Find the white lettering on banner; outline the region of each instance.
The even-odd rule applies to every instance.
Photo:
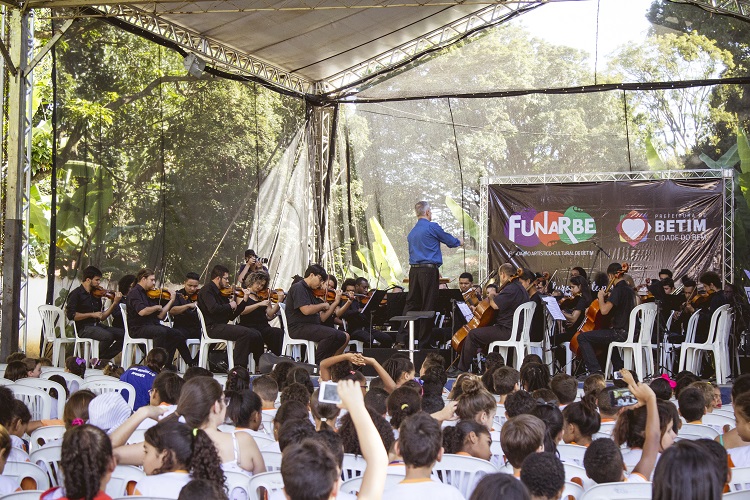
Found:
[[[700,219],[696,220],[690,219],[680,219],[676,220],[666,219],[658,219],[654,221],[654,229],[655,233],[676,233],[693,232],[697,233],[706,231],[706,219]]]
[[[585,234],[596,234],[596,227],[594,219],[589,218],[585,219],[572,219],[564,216],[550,222],[549,219],[549,212],[544,211],[542,221],[524,220],[520,215],[516,214],[510,216],[508,224],[508,236],[511,241],[515,241],[517,230],[525,237],[542,234],[546,235],[551,234],[564,234],[570,239],[572,243],[579,243],[578,236]]]

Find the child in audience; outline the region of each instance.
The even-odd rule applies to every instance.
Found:
[[[311,396],[309,400],[311,413],[315,421],[315,427],[316,431],[319,431],[327,429],[331,430],[335,429],[336,419],[341,411],[336,404],[322,403],[319,400],[319,391],[317,388]]]
[[[227,380],[225,384],[225,390],[228,391],[238,392],[250,388],[250,375],[246,367],[238,366],[230,369],[227,375]]]
[[[40,378],[42,365],[40,359],[32,358],[27,358],[22,359],[26,366],[27,372],[27,378]]]
[[[662,416],[669,413],[660,411],[656,396],[647,384],[640,383],[636,384],[633,378],[627,370],[621,370],[623,380],[628,386],[632,394],[637,398],[639,407],[629,407],[618,421],[618,425],[632,422],[628,415],[639,412],[646,421],[643,433],[639,436],[642,440],[642,452],[630,475],[626,477],[623,457],[616,441],[604,438],[593,441],[587,449],[584,456],[584,467],[589,478],[598,484],[623,481],[638,482],[648,482],[654,467],[663,441]],[[672,426],[670,421],[669,427],[670,431]]]
[[[738,395],[733,401],[737,437],[745,443],[750,442],[750,391],[746,391]],[[745,467],[750,466],[750,447],[746,444],[741,446],[727,449],[734,467]]]
[[[561,441],[563,433],[563,423],[564,425],[563,415],[557,403],[543,402],[537,401],[536,406],[528,413],[543,421],[545,425],[544,446],[544,451],[547,452],[557,453],[557,444]]]
[[[83,424],[89,420],[89,406],[91,402],[97,396],[89,390],[79,390],[71,395],[65,405],[63,415],[63,422],[67,431],[74,426]]]
[[[491,352],[486,355],[484,366],[484,372],[481,377],[481,380],[486,389],[491,393],[495,393],[493,377],[494,372],[498,369],[505,366],[505,362],[503,356],[497,352]]]
[[[429,413],[438,412],[444,408],[445,403],[442,397],[444,388],[447,381],[447,376],[445,370],[436,366],[427,370],[420,378],[422,385],[423,392],[422,401],[422,406],[423,410]]]
[[[11,442],[13,447],[21,450],[27,454],[29,450],[27,444],[22,438],[27,431],[29,423],[31,420],[31,414],[28,408],[24,402],[16,399],[13,403],[13,413],[10,427],[6,430],[10,435]]]
[[[610,392],[617,389],[613,387],[608,387],[596,393],[596,399],[597,405],[600,415],[601,424],[608,424],[616,422],[620,414],[623,410],[623,407],[612,407]]]
[[[303,498],[327,498],[337,494],[340,475],[340,460],[330,452],[330,446],[317,439],[308,439],[285,450],[281,470],[285,494],[292,500]],[[362,447],[362,454],[367,464],[363,476],[362,486],[357,497],[360,500],[374,500],[383,497],[387,465],[387,455],[376,430],[365,408],[361,389],[354,381],[344,380],[338,383],[338,390],[341,401],[340,406],[348,412],[356,427]]]
[[[519,390],[519,383],[520,377],[519,372],[512,367],[504,366],[497,368],[493,373],[493,383],[494,393],[499,395],[497,413],[500,417],[500,425],[502,426],[507,419],[505,415],[505,402],[509,394]]]
[[[198,479],[193,479],[185,485],[179,493],[178,500],[192,500],[196,499],[207,500],[228,500],[228,498],[223,485],[217,486],[214,482]]]
[[[28,371],[25,363],[21,360],[18,361],[13,361],[8,364],[5,370],[4,377],[5,378],[14,382],[23,378],[28,378]]]
[[[604,375],[599,373],[595,373],[585,378],[583,385],[583,393],[586,394],[592,392],[597,392],[607,387]]]
[[[62,397],[66,402],[70,395],[70,391],[67,385],[67,382],[64,377],[58,374],[55,374],[48,377],[47,379],[52,382],[55,382],[61,385],[64,391],[64,394],[58,394],[58,391],[52,387],[49,391],[50,396],[54,399],[53,406],[56,410],[56,405],[58,398]],[[56,418],[60,418],[59,416]],[[73,383],[73,381],[70,382]]]
[[[475,378],[471,378],[462,380],[462,393],[457,402],[456,413],[461,420],[473,420],[486,427],[489,431],[493,431],[493,422],[497,409],[496,400],[489,391],[487,391],[481,381]]]
[[[213,378],[213,373],[207,369],[199,366],[190,366],[185,372],[183,376],[183,381],[187,382],[193,378],[198,377],[204,377]]]
[[[512,418],[519,415],[530,413],[537,405],[537,401],[532,397],[530,393],[524,390],[518,390],[507,396],[505,402],[506,418]]]
[[[68,356],[65,360],[65,372],[73,374],[83,379],[85,374],[86,368],[86,360],[75,356]]]
[[[383,363],[383,367],[395,384],[396,389],[402,385],[407,381],[415,379],[415,369],[413,364],[408,357],[400,354],[396,354]]]
[[[459,500],[464,498],[458,490],[452,486],[439,482],[431,477],[432,468],[436,462],[442,459],[443,451],[441,444],[441,435],[440,426],[437,421],[424,412],[418,412],[403,421],[399,429],[399,438],[395,445],[395,452],[402,457],[405,464],[406,472],[405,479],[385,492],[384,498],[424,498],[452,500]]]
[[[628,469],[632,469],[641,460],[645,444],[645,430],[647,423],[647,410],[642,406],[631,410],[626,409],[620,415],[612,432],[612,438],[618,446],[626,445],[630,449],[622,454],[623,461]],[[673,411],[674,405],[668,402],[657,402],[657,411],[661,435],[658,451],[661,452],[671,446],[676,438],[680,423],[679,419]]]
[[[14,361],[23,361],[26,357],[25,353],[18,351],[20,352],[11,353],[6,359],[6,364],[9,364]]]
[[[445,361],[443,357],[438,353],[434,352],[429,352],[426,356],[420,368],[420,378],[426,374],[429,369],[433,368],[437,368],[441,370],[445,371]]]
[[[11,441],[12,437],[4,427],[0,425],[0,474],[4,472],[11,450],[14,446]],[[0,497],[1,496],[22,490],[18,481],[8,476],[0,475]]]
[[[577,380],[573,377],[564,373],[559,373],[552,378],[550,382],[550,388],[555,395],[559,404],[561,411],[568,405],[574,402],[577,396],[578,384]]]
[[[596,407],[596,398],[594,393],[589,393],[584,396],[582,400],[568,405],[563,409],[564,426],[563,439],[566,444],[580,445],[585,447],[589,446],[592,441],[592,435],[599,431],[601,423],[600,415]]]
[[[41,495],[41,500],[74,500],[81,499],[112,500],[104,491],[116,465],[109,437],[100,429],[94,426],[84,424],[72,428],[65,433],[62,444],[60,466],[63,473],[63,487],[54,487]]]
[[[477,376],[468,372],[459,374],[454,383],[450,391],[448,396],[448,400],[456,401],[461,394],[462,390],[462,383],[465,379],[470,378],[474,378]]]
[[[716,440],[728,450],[734,448],[746,446],[750,446],[750,439],[746,441],[739,437],[737,426],[736,428],[730,430],[719,436]],[[740,395],[746,392],[750,392],[750,374],[742,374],[735,379],[731,390],[731,399],[734,405],[734,403]],[[750,431],[746,434],[750,437]],[[740,423],[738,419],[736,423]],[[736,408],[735,410],[735,417],[736,415]]]
[[[651,381],[650,386],[656,395],[657,399],[664,401],[668,401],[672,398],[673,392],[672,388],[669,381],[663,378],[659,377],[660,378],[655,378]]]
[[[534,399],[538,401],[540,400],[560,406],[559,403],[558,398],[552,390],[547,388],[542,388],[534,390],[531,394]]]
[[[111,361],[110,361],[103,367],[103,375],[112,377],[118,379],[124,374],[125,370],[120,366]],[[187,372],[185,375],[187,376]]]
[[[230,399],[226,414],[227,418],[235,427],[237,432],[244,432],[254,437],[262,437],[266,438],[271,437],[267,433],[261,430],[262,422],[262,404],[261,399],[255,392],[248,390],[244,390],[240,392],[227,392],[226,394]]]
[[[717,409],[721,409],[722,407],[722,397],[720,388],[715,383],[711,383],[714,399],[714,408]]]
[[[282,404],[289,401],[298,401],[307,406],[309,411],[310,399],[310,394],[305,386],[299,383],[293,383],[286,386],[280,396],[280,403]]]
[[[286,421],[298,419],[307,419],[309,422],[309,412],[308,408],[298,401],[292,401],[281,404],[273,420],[273,433],[274,439],[278,442],[280,434],[280,430],[282,426]],[[274,451],[281,451],[275,447],[268,447],[263,450]]]
[[[278,396],[279,389],[276,380],[269,375],[263,375],[253,380],[252,389],[262,400],[262,413],[271,418],[276,414],[276,409],[275,402]]]
[[[350,453],[356,455],[361,455],[361,448],[354,424],[350,416],[346,413],[341,419],[341,424],[338,433],[341,437],[345,453]],[[366,407],[372,421],[376,428],[386,450],[391,454],[395,441],[394,432],[388,421],[374,409]],[[389,461],[393,462],[396,456]]]
[[[273,369],[270,375],[276,382],[278,387],[276,388],[280,392],[285,388],[286,384],[286,379],[289,371],[294,368],[294,364],[288,361],[283,361],[276,364]]]
[[[682,371],[676,375],[675,379],[676,383],[674,390],[674,397],[678,398],[683,389],[687,388],[691,384],[700,380],[701,379],[690,371]]]
[[[715,407],[714,389],[712,385],[708,382],[703,381],[699,381],[691,384],[689,387],[699,389],[703,395],[705,403],[706,414],[712,413]]]
[[[152,406],[160,406],[165,408],[166,410],[162,416],[162,418],[173,413],[176,409],[184,382],[182,378],[174,372],[166,371],[162,371],[154,379],[152,388],[149,392],[150,396],[149,404]],[[139,429],[147,429],[156,425],[157,421],[153,419],[146,419],[139,425]]]
[[[370,390],[365,394],[364,399],[366,406],[374,410],[380,415],[384,417],[387,413],[387,407],[386,403],[389,395],[383,388],[370,388]]]
[[[394,435],[398,438],[399,429],[403,421],[409,416],[413,415],[421,410],[421,399],[420,395],[410,388],[406,387],[399,387],[388,397],[387,404],[388,414],[390,417],[390,423],[394,430]]]
[[[88,408],[89,418],[88,423],[97,427],[109,434],[115,430],[131,416],[132,412],[130,407],[119,393],[113,392],[108,392],[96,396],[89,404]]]
[[[152,388],[155,377],[159,374],[169,361],[167,352],[163,348],[157,347],[149,352],[146,357],[143,366],[137,365],[128,368],[119,380],[132,384],[135,389],[135,403],[133,409],[136,410],[142,406],[148,405],[150,397],[149,392]]]
[[[503,427],[501,435],[501,446],[506,460],[513,468],[515,478],[520,476],[523,462],[527,456],[533,453],[544,451],[545,424],[538,418],[532,415],[519,415],[509,419]]]
[[[224,476],[217,450],[209,436],[201,429],[192,430],[186,425],[174,420],[159,423],[145,432],[143,469],[147,477],[137,482],[135,490],[136,495],[176,499],[181,489],[192,479],[205,479],[223,487],[224,483]]]
[[[278,443],[279,451],[283,454],[286,449],[290,446],[301,442],[307,438],[313,437],[316,433],[315,427],[313,425],[310,420],[305,418],[306,419],[296,419],[285,421],[281,427],[279,433],[279,438]]]
[[[487,475],[480,480],[470,497],[470,500],[530,500],[531,498],[527,489],[524,484],[512,475],[503,473],[496,473]]]
[[[563,464],[556,454],[547,452],[541,453],[532,453],[524,460],[520,477],[521,481],[529,491],[532,500],[559,500],[565,487],[565,470]]]
[[[550,379],[549,370],[546,366],[540,363],[530,362],[522,367],[520,371],[520,384],[522,388],[528,392],[532,392],[537,389],[545,388],[549,388]]]
[[[443,429],[443,448],[445,453],[469,456],[489,461],[492,455],[490,449],[492,441],[488,429],[483,425],[473,420],[462,420],[454,426],[449,426]]]
[[[708,459],[706,449],[698,443],[688,440],[682,440],[664,452],[655,469],[653,481],[652,500],[671,500],[676,499],[687,500],[721,499],[726,477],[721,477],[721,472],[714,460]]]
[[[308,393],[308,398],[314,390],[314,387],[309,373],[306,369],[299,367],[295,367],[288,372],[286,380],[286,385],[288,388],[291,384],[298,383],[302,385],[307,389]]]
[[[680,414],[688,424],[702,424],[702,419],[706,412],[705,399],[704,394],[700,389],[693,387],[687,387],[681,391],[679,398],[678,396],[679,410]]]

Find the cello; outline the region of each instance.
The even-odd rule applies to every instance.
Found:
[[[578,341],[578,337],[581,333],[605,328],[610,320],[600,313],[600,305],[598,300],[594,300],[587,309],[586,314],[586,319],[578,331],[573,336],[570,342],[570,351],[577,357],[581,357]],[[628,271],[629,263],[623,263],[620,270],[614,276],[605,290],[605,294],[609,292],[615,281]]]
[[[487,297],[478,303],[474,310],[474,316],[469,322],[454,333],[451,340],[451,346],[457,352],[461,352],[463,347],[463,343],[470,331],[476,328],[487,326],[493,322],[495,314],[495,310],[492,306],[490,301],[495,299],[491,297]],[[511,278],[500,287],[501,290],[510,283],[520,277],[524,269],[518,268],[516,274],[510,277]]]

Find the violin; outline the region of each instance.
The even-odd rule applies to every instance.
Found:
[[[241,289],[237,289],[233,287],[227,287],[220,290],[220,294],[224,297],[236,297],[243,298],[244,296],[244,291]]]
[[[466,304],[472,307],[475,307],[480,303],[479,286],[475,285],[465,292],[462,292],[463,299]]]
[[[536,277],[536,279],[531,282],[526,288],[527,293],[528,292],[536,287],[537,284],[543,281],[548,281],[550,277],[549,273],[548,272],[544,272]]]
[[[336,296],[336,291],[332,289],[314,289],[313,292],[314,296],[326,302],[331,303],[335,302]]]
[[[716,293],[711,290],[707,292],[705,290],[697,294],[690,300],[690,304],[693,308],[695,310],[703,307],[709,303],[711,299],[713,293]]]
[[[561,309],[573,309],[576,305],[578,301],[582,294],[580,292],[569,297],[564,298],[560,301],[559,305]]]
[[[115,295],[115,291],[106,289],[100,286],[98,286],[92,289],[92,295],[96,298],[107,298],[114,301]]]
[[[284,290],[282,289],[269,290],[268,288],[260,291],[255,294],[255,295],[262,300],[269,300],[269,297],[271,302],[275,304],[279,302],[280,294],[285,294]]]
[[[171,292],[167,289],[155,289],[150,290],[146,291],[147,297],[153,300],[171,300]]]
[[[196,292],[190,295],[185,294],[181,294],[186,301],[191,302],[196,302],[198,299],[198,292],[200,291],[200,287]]]

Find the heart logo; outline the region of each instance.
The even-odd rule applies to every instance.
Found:
[[[620,236],[620,240],[634,247],[641,242],[646,240],[648,234],[652,228],[648,221],[647,215],[634,211],[632,211],[622,217],[616,229]]]
[[[624,219],[621,226],[622,230],[625,234],[630,240],[638,241],[643,237],[647,227],[646,222],[640,218],[635,219]]]

